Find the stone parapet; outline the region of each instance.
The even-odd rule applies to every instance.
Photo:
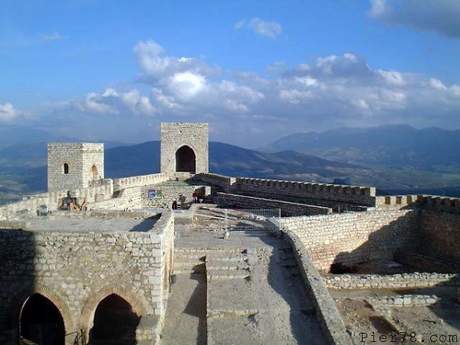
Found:
[[[352,341],[346,330],[346,326],[338,310],[334,301],[323,282],[320,275],[314,265],[305,246],[299,237],[292,232],[286,232],[285,237],[292,247],[303,278],[306,286],[307,292],[314,302],[321,325],[331,344],[344,345],[352,345]]]
[[[164,182],[169,180],[171,176],[167,173],[156,173],[158,174],[143,175],[130,177],[120,178],[114,179],[114,191],[119,191],[123,189],[135,187],[140,187],[159,183]]]
[[[460,286],[460,274],[421,273],[403,273],[405,274],[383,275],[378,275],[374,274],[368,275],[352,275],[348,274],[338,275],[329,275],[323,276],[324,284],[330,289],[391,289],[414,288],[422,288],[438,286]]]
[[[332,209],[325,207],[283,201],[271,199],[267,199],[255,197],[224,193],[217,193],[219,203],[231,204],[241,208],[257,209],[258,208],[280,208],[282,216],[316,215],[321,214],[328,214],[332,213]]]
[[[352,186],[303,182],[250,178],[236,178],[236,188],[240,193],[251,192],[263,192],[268,194],[300,197],[314,199],[319,199],[345,203],[375,207],[376,188],[372,187]]]

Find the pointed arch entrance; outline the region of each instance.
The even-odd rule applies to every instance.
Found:
[[[95,311],[93,326],[90,332],[90,343],[93,345],[107,345],[105,344],[121,345],[136,344],[136,330],[141,318],[133,310],[131,304],[117,294],[110,294],[99,303]]]
[[[186,145],[184,145],[177,150],[175,155],[176,161],[176,172],[183,172],[196,173],[196,157],[195,153],[193,149]]]
[[[65,345],[65,328],[63,318],[58,308],[49,299],[38,293],[35,293],[26,300],[21,311],[19,325],[21,343],[27,341],[32,344],[45,345]]]

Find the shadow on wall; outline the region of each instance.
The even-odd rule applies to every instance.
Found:
[[[317,312],[310,298],[307,294],[307,290],[305,284],[301,275],[292,249],[285,240],[272,236],[260,235],[255,231],[250,231],[248,235],[258,237],[264,242],[273,248],[270,257],[268,273],[268,281],[272,289],[281,296],[289,307],[286,311],[288,315],[290,330],[294,339],[300,344],[307,344],[324,345],[329,343],[326,338],[318,317]],[[264,336],[266,344],[271,343],[276,339],[275,335],[267,332]],[[278,314],[279,318],[285,318],[281,309]],[[275,332],[275,326],[271,331]]]
[[[109,344],[114,345],[126,345],[137,344],[136,337],[136,330],[140,322],[140,318],[133,310],[131,305],[126,300],[115,294],[111,294],[100,302],[95,312],[93,326],[89,334],[89,344],[94,345],[105,345]]]
[[[368,219],[366,218],[359,220],[356,229],[356,233],[351,233],[343,240],[346,241],[342,247],[352,247],[354,242],[367,238],[364,242],[351,251],[343,251],[338,253],[334,253],[334,248],[338,248],[336,243],[329,244],[318,250],[331,253],[334,258],[329,270],[333,274],[356,273],[359,266],[373,261],[373,263],[384,260],[395,260],[394,256],[397,251],[402,250],[415,251],[418,246],[419,240],[417,236],[418,224],[416,214],[409,212],[375,231],[369,233],[372,229],[379,221],[379,219]]]
[[[36,241],[33,233],[17,229],[0,230],[0,275],[2,279],[0,283],[0,291],[7,297],[0,299],[0,310],[2,318],[0,337],[0,344],[27,344],[31,343],[38,344],[65,345],[66,328],[71,328],[70,314],[64,302],[57,296],[45,287],[36,283],[36,270],[41,266],[36,257]]]

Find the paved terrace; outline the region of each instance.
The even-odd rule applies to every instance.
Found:
[[[232,231],[226,239],[222,227],[222,221],[204,217],[201,219],[198,211],[198,220],[194,225],[188,224],[184,225],[176,224],[175,259],[174,269],[175,277],[165,319],[165,325],[162,335],[162,344],[237,344],[241,345],[274,344],[323,344],[327,343],[306,290],[291,248],[284,240],[272,236],[264,230],[250,231]]]

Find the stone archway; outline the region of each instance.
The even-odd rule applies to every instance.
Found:
[[[98,291],[87,300],[84,306],[80,317],[79,328],[85,330],[88,334],[92,327],[96,310],[102,300],[109,296],[114,294],[119,296],[130,304],[134,313],[140,317],[153,312],[149,306],[149,305],[143,296],[139,291],[135,294],[133,294],[123,287],[117,287],[107,286]]]
[[[98,305],[95,311],[93,325],[89,333],[89,342],[94,345],[117,344],[136,344],[136,331],[140,321],[140,316],[133,311],[131,304],[117,294],[113,293],[102,300]]]
[[[176,172],[183,172],[196,173],[196,155],[194,151],[190,146],[184,145],[177,150],[175,155],[176,165]]]
[[[29,298],[34,295],[41,295],[52,303],[57,309],[63,321],[65,334],[76,332],[75,324],[70,311],[67,305],[59,295],[46,286],[39,284],[35,284],[35,286],[30,286],[22,290],[11,298],[10,302],[10,306],[5,316],[4,324],[5,328],[13,331],[19,342],[21,313]]]
[[[39,344],[56,345],[65,345],[65,328],[63,318],[58,308],[49,299],[38,293],[35,293],[26,300],[21,311],[19,321],[19,338],[23,341]]]

